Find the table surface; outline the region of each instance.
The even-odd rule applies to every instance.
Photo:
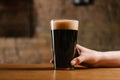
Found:
[[[120,68],[89,68],[79,67],[77,66],[75,70],[53,70],[53,66],[50,64],[0,64],[0,80],[120,80]]]

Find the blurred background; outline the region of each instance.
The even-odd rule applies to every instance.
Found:
[[[49,63],[49,61],[52,56],[51,45],[50,20],[53,19],[76,19],[80,21],[79,29],[78,42],[81,45],[91,49],[103,51],[114,50],[120,50],[120,1],[118,0],[94,0],[92,3],[87,0],[83,0],[86,1],[80,0],[0,0],[0,64],[21,64],[25,63],[26,64],[31,64],[38,63],[36,64],[43,63]]]

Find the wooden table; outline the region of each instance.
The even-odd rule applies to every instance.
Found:
[[[53,70],[53,69],[52,65],[48,64],[13,64],[15,65],[11,64],[1,64],[0,67],[0,80],[120,80],[120,68],[89,68],[77,67],[77,69],[73,70]]]

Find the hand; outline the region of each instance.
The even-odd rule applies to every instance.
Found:
[[[97,67],[97,64],[101,57],[101,53],[97,51],[89,49],[88,49],[77,44],[76,47],[77,54],[80,56],[74,58],[71,62],[71,65],[74,65],[72,66],[77,65],[82,65],[88,67]]]
[[[97,67],[97,64],[101,57],[101,53],[97,51],[86,48],[81,46],[77,44],[76,47],[76,53],[77,57],[76,57],[71,61],[71,65],[74,65],[72,66],[76,65],[80,65],[88,67]],[[55,63],[53,61],[53,57],[50,61],[50,63]]]

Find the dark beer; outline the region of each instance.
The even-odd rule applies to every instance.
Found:
[[[76,28],[78,21],[75,26],[75,22],[70,20],[62,20],[60,21],[57,22],[57,21],[54,23],[52,23],[53,26],[51,27],[53,27],[51,31],[52,35],[52,40],[53,46],[52,50],[53,48],[54,58],[54,65],[55,69],[71,69],[73,68],[70,63],[70,62],[73,58],[74,56],[75,48],[77,41],[77,36],[78,30]],[[73,25],[74,23],[74,27]]]

